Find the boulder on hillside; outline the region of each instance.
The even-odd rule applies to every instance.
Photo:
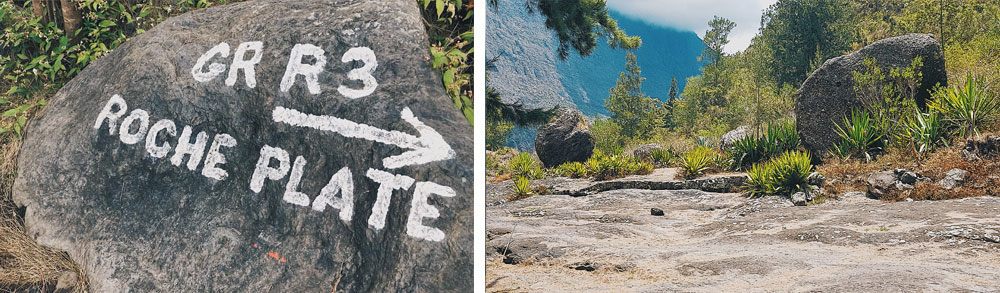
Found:
[[[584,162],[592,155],[594,147],[594,139],[591,135],[588,127],[581,112],[575,110],[563,109],[558,112],[550,122],[540,127],[535,138],[535,151],[542,162],[547,168],[555,167],[567,162]]]
[[[645,162],[649,163],[653,163],[653,157],[652,155],[654,151],[663,148],[659,144],[653,143],[649,143],[651,144],[646,144],[640,145],[633,150],[633,156]]]
[[[720,141],[720,149],[725,150],[729,149],[733,146],[735,142],[746,137],[749,133],[749,127],[744,125],[737,128],[722,135]]]
[[[930,34],[908,34],[878,41],[856,52],[828,60],[807,79],[798,91],[795,107],[797,127],[804,147],[815,153],[825,153],[840,139],[835,132],[834,123],[842,123],[844,117],[850,115],[851,110],[863,107],[854,90],[853,72],[865,70],[863,61],[869,57],[875,58],[879,66],[887,73],[889,68],[904,68],[909,66],[914,58],[920,56],[923,63],[921,85],[915,98],[918,105],[923,108],[930,95],[928,91],[937,85],[948,86],[942,47]]]
[[[90,65],[60,90],[26,131],[13,190],[14,202],[26,208],[25,226],[40,244],[63,250],[82,267],[84,277],[95,292],[391,292],[400,291],[465,292],[473,289],[473,130],[453,104],[428,60],[427,39],[419,5],[411,0],[361,1],[259,0],[212,7],[175,17],[132,39]]]

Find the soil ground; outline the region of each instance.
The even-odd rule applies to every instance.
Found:
[[[552,292],[591,291],[662,292],[666,291],[731,292],[815,291],[830,292],[914,292],[925,291],[1000,292],[1000,198],[983,197],[941,201],[884,202],[867,198],[860,194],[809,206],[794,206],[786,198],[770,197],[751,199],[734,193],[713,193],[696,190],[611,190],[588,196],[542,195],[511,202],[504,200],[511,184],[507,182],[487,183],[487,292]],[[664,216],[651,216],[650,208],[663,209]],[[548,184],[564,179],[546,179],[539,183]]]

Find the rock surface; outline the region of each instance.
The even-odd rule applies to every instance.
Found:
[[[966,145],[962,152],[965,158],[973,159],[994,158],[1000,151],[1000,135],[988,135],[981,138],[982,139],[971,138],[967,140]]]
[[[25,225],[39,243],[66,251],[82,268],[93,292],[270,292],[391,291],[467,292],[472,290],[473,153],[472,129],[453,105],[428,61],[427,38],[419,9],[412,0],[334,2],[263,0],[212,7],[173,18],[130,40],[91,65],[61,89],[27,130],[13,187],[14,201],[26,208]]]
[[[568,162],[584,162],[591,156],[594,148],[594,141],[582,114],[578,111],[565,109],[558,112],[553,120],[540,127],[535,138],[535,150],[539,158],[546,167],[552,168]]]
[[[947,78],[941,46],[930,34],[909,34],[878,41],[854,53],[834,58],[828,60],[805,81],[797,94],[795,109],[797,127],[804,146],[815,153],[826,153],[839,138],[835,132],[834,123],[841,123],[844,117],[850,114],[850,110],[862,107],[861,103],[856,96],[854,90],[853,72],[864,70],[863,60],[868,57],[875,58],[882,69],[908,67],[916,56],[921,56],[924,65],[921,70],[923,78],[915,100],[922,108],[930,95],[927,91],[937,85],[947,86]]]
[[[868,188],[869,195],[874,198],[881,199],[888,199],[894,196],[899,195],[905,196],[913,189],[915,184],[919,181],[927,181],[929,179],[913,172],[901,169],[874,172],[866,181]]]
[[[946,177],[936,183],[943,188],[949,190],[953,189],[960,186],[964,182],[968,172],[961,169],[955,168],[948,171],[945,176]]]
[[[737,128],[722,135],[720,139],[720,149],[725,150],[731,148],[735,142],[746,137],[749,133],[749,127],[744,125]]]

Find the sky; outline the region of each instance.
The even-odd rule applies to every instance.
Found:
[[[725,53],[734,53],[746,49],[759,29],[761,16],[764,10],[778,0],[607,0],[607,7],[630,17],[645,21],[651,24],[682,30],[695,32],[702,38],[709,27],[708,23],[715,15],[734,21],[736,25],[729,37],[730,42],[724,48]]]

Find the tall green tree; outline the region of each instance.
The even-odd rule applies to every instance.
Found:
[[[723,48],[729,43],[728,36],[735,27],[737,25],[732,21],[716,16],[709,22],[710,28],[706,33],[703,39],[705,47],[700,58],[702,61],[706,62],[711,66],[717,66],[721,61],[724,54]]]
[[[605,102],[605,106],[611,114],[611,120],[622,128],[622,135],[632,138],[646,138],[656,128],[663,126],[664,108],[660,106],[658,101],[642,93],[641,87],[644,79],[641,75],[641,70],[637,63],[637,57],[629,51],[626,57],[626,70],[620,74],[615,87],[611,88],[609,97]]]
[[[779,83],[787,83],[797,86],[806,79],[816,59],[824,60],[844,54],[858,38],[852,24],[849,0],[779,0],[764,12],[762,19],[761,40],[766,41],[773,55],[773,71]]]
[[[675,75],[671,77],[671,82],[669,90],[668,98],[670,98],[668,100],[676,99],[678,96],[678,82]]]
[[[705,87],[703,92],[705,95],[699,98],[702,107],[717,106],[725,106],[726,102],[726,93],[729,86],[729,79],[726,74],[726,66],[723,61],[726,56],[723,50],[725,45],[729,42],[728,36],[735,27],[735,23],[727,19],[716,16],[709,22],[710,28],[705,34],[703,40],[705,47],[700,58],[706,64],[702,71],[703,84]]]

